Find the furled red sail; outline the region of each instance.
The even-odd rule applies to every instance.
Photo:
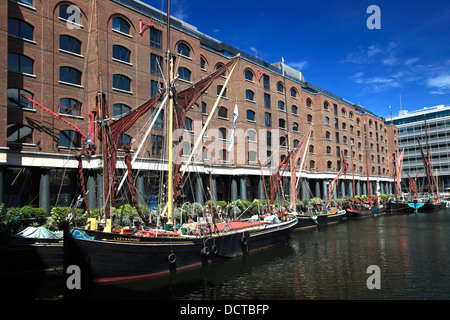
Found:
[[[236,57],[223,66],[219,68],[213,73],[204,79],[203,79],[184,91],[175,94],[176,98],[174,112],[174,126],[173,130],[185,128],[185,124],[186,114],[190,108],[194,105],[200,96],[207,90],[214,80],[224,73],[239,57]],[[180,171],[181,163],[181,147],[180,152],[173,157],[174,165],[174,175],[173,173],[174,181],[173,185],[174,187],[174,199],[179,202],[182,191],[182,179]],[[173,141],[176,146],[183,141],[181,136],[178,141]]]

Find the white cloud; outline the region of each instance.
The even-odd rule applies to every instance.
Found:
[[[354,52],[348,53],[344,59],[339,62],[343,63],[366,64],[374,63],[380,60],[383,64],[390,65],[396,64],[397,60],[394,55],[397,46],[394,42],[390,42],[387,46],[384,47],[379,45],[371,45],[366,48],[362,48],[360,47],[358,51]]]
[[[427,81],[427,86],[434,89],[434,90],[430,92],[433,94],[443,94],[450,93],[450,74],[442,74],[437,76],[429,78]]]
[[[306,61],[300,61],[296,62],[291,62],[286,64],[293,68],[298,70],[301,71],[307,68],[308,66],[308,62]]]
[[[384,76],[364,77],[364,72],[357,72],[353,77],[355,82],[365,86],[364,92],[373,92],[377,93],[389,90],[388,89],[401,87],[400,83],[396,77],[397,75],[388,76]]]

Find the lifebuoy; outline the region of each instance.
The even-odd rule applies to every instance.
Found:
[[[244,245],[246,245],[248,241],[248,238],[243,234],[242,238],[241,239],[241,243]]]
[[[213,246],[212,244],[211,250],[215,255],[218,251],[218,247],[214,244]]]
[[[174,253],[170,253],[172,254],[169,254],[168,258],[167,258],[169,262],[170,263],[172,264],[176,262],[176,255]]]
[[[201,254],[204,255],[209,255],[210,253],[210,249],[206,246],[204,246],[201,251]]]

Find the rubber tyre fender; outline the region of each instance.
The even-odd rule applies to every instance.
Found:
[[[167,258],[169,262],[170,263],[172,264],[176,262],[176,255],[174,253],[170,253]]]

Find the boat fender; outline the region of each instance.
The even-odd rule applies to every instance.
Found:
[[[246,245],[248,241],[248,239],[244,234],[241,239],[241,243],[244,245]]]
[[[209,255],[210,251],[209,247],[205,246],[204,246],[201,251],[201,254],[204,255]]]
[[[212,253],[217,254],[218,250],[218,248],[214,243],[211,248]]]
[[[169,254],[168,259],[169,263],[173,264],[174,263],[176,262],[176,255],[174,253],[170,253],[172,254]]]

